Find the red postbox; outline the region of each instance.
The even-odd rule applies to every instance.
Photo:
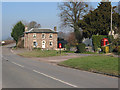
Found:
[[[109,44],[109,42],[107,38],[103,38],[101,42],[101,46],[105,46]]]
[[[62,44],[60,42],[59,44],[59,48],[62,48]]]

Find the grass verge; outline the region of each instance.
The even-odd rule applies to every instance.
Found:
[[[27,51],[23,53],[17,54],[25,57],[44,57],[57,56],[61,56],[66,55],[68,54],[62,53],[61,54],[54,50],[39,50],[35,49],[37,50]]]
[[[58,64],[61,65],[69,67],[78,69],[88,71],[93,71],[91,72],[95,71],[105,73],[116,75],[118,75],[118,58],[116,57],[107,56],[101,55],[96,55],[92,56],[82,57],[70,59],[66,61],[64,61]]]

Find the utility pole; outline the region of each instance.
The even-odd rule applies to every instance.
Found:
[[[111,2],[111,36],[112,34],[112,0]]]
[[[110,52],[112,52],[112,31],[113,33],[112,26],[112,0],[111,3],[111,30],[109,31],[111,31],[110,35],[111,33],[110,40]]]

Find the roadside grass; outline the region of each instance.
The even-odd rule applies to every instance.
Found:
[[[64,61],[58,64],[61,65],[69,67],[78,69],[88,71],[95,71],[105,73],[116,75],[118,75],[118,58],[116,57],[107,56],[103,55],[94,55],[92,56],[82,57],[70,59],[66,61]]]
[[[61,54],[57,51],[53,50],[43,50],[35,49],[31,51],[22,52],[24,53],[19,53],[18,55],[26,57],[44,57],[57,56],[61,56],[66,55],[68,54],[62,53]]]

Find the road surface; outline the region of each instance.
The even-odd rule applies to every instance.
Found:
[[[118,88],[118,78],[106,76],[89,72],[83,71],[78,70],[64,67],[59,66],[48,63],[42,62],[28,58],[25,58],[12,53],[11,50],[10,45],[6,46],[5,45],[2,49],[2,86],[4,88]]]

